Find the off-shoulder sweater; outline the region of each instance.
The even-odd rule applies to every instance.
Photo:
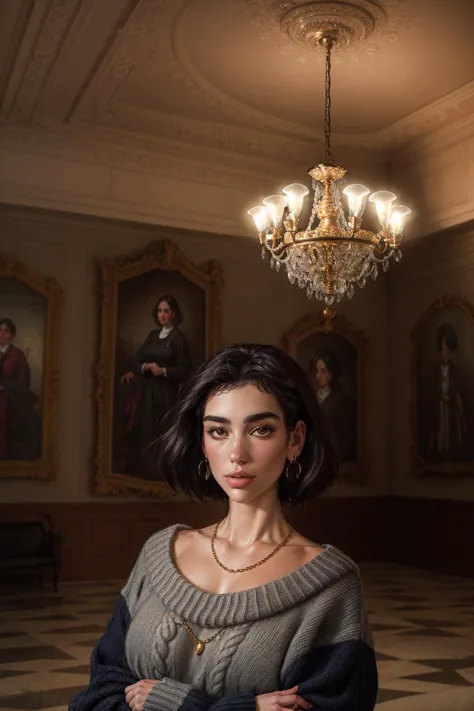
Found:
[[[334,546],[326,545],[317,556],[291,573],[264,585],[236,593],[216,594],[199,589],[186,580],[173,563],[173,543],[176,532],[187,526],[175,525],[153,535],[144,545],[105,631],[92,653],[90,685],[70,701],[69,711],[130,711],[125,699],[125,688],[141,679],[158,679],[146,700],[143,711],[256,711],[256,695],[298,686],[298,693],[320,711],[373,711],[377,695],[377,671],[370,631],[366,617],[358,568],[352,560]],[[196,655],[196,645],[183,624],[183,617],[199,640],[206,640],[220,630],[219,635],[206,645],[202,654]]]

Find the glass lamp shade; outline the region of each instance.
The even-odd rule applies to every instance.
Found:
[[[309,189],[305,185],[295,183],[284,187],[283,192],[287,198],[287,202],[289,211],[295,221],[299,218],[302,208],[305,196],[309,193]]]
[[[269,218],[267,210],[264,206],[257,206],[248,210],[247,214],[253,218],[255,226],[259,234],[260,234],[266,231],[269,225]]]
[[[411,214],[411,209],[405,206],[401,205],[393,205],[389,222],[389,230],[392,235],[396,237],[400,236],[403,232],[405,226],[408,215]]]
[[[268,216],[274,228],[279,228],[281,225],[284,211],[287,204],[287,200],[285,196],[281,195],[272,195],[267,197],[262,201],[267,210]]]
[[[359,184],[348,185],[343,191],[343,194],[347,196],[349,213],[351,217],[360,218],[362,217],[366,204],[367,197],[371,191],[366,187]]]
[[[384,231],[387,231],[392,209],[392,202],[396,199],[396,195],[394,193],[387,191],[378,191],[370,195],[369,201],[375,204],[378,218],[381,225]]]

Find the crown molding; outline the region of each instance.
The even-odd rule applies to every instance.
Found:
[[[238,154],[230,155],[214,148],[210,149],[195,141],[192,147],[176,140],[156,139],[103,127],[97,128],[93,131],[84,126],[69,126],[59,123],[40,126],[17,126],[6,124],[0,125],[0,148],[47,155],[90,164],[113,167],[199,183],[215,185],[245,192],[250,189],[260,191],[266,184],[270,188],[275,178],[275,163],[266,163],[256,157],[252,159]]]
[[[372,145],[375,148],[397,149],[404,146],[416,144],[429,146],[431,139],[440,131],[445,129],[448,134],[451,130],[456,141],[456,133],[453,129],[453,124],[464,123],[474,125],[474,80],[457,90],[428,105],[422,109],[400,120],[373,134]]]
[[[157,200],[152,206],[122,199],[100,198],[28,186],[15,186],[0,182],[1,202],[11,205],[75,213],[84,215],[179,228],[246,237],[251,236],[245,228],[244,220],[238,215],[230,216],[198,210],[192,210],[180,207],[178,212]]]

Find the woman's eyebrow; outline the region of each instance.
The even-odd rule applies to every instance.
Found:
[[[266,411],[257,413],[247,416],[244,420],[244,424],[249,424],[265,419],[270,419],[279,420],[281,419],[278,414],[271,411]],[[206,415],[203,419],[203,421],[211,421],[216,422],[222,424],[231,424],[231,421],[227,418],[214,415],[210,414],[211,415]]]

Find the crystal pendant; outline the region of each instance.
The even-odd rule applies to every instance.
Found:
[[[402,258],[402,254],[399,248],[396,248],[393,255],[394,260],[398,263],[401,259]]]
[[[261,258],[264,259],[265,259],[266,255],[266,250],[264,246],[262,246],[261,254]]]
[[[364,288],[364,287],[366,283],[366,279],[364,275],[363,277],[359,278],[357,283],[360,288]]]
[[[278,260],[276,260],[275,263],[275,268],[277,272],[279,272],[281,267],[281,262]]]
[[[313,293],[313,287],[310,285],[308,285],[306,292],[307,297],[310,298],[312,297]]]
[[[382,268],[384,272],[387,272],[389,268],[389,262],[387,258],[382,264]]]
[[[348,288],[346,293],[348,298],[351,300],[354,294],[354,288],[353,284],[350,284]]]

